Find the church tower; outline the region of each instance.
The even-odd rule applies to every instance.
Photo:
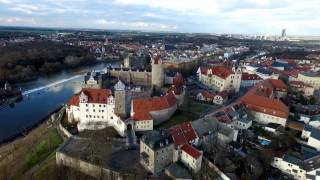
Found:
[[[151,67],[152,65],[152,86],[153,86],[158,89],[162,87],[163,87],[164,83],[164,69],[162,61],[160,57],[160,55],[155,56],[157,57],[151,58],[152,62]]]
[[[119,80],[114,87],[115,101],[115,110],[114,112],[119,115],[125,117],[127,116],[126,103],[126,88],[124,83],[120,80]]]

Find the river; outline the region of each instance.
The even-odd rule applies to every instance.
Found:
[[[68,102],[72,95],[80,91],[83,78],[85,73],[91,71],[100,71],[108,65],[118,66],[119,62],[116,62],[111,64],[101,63],[91,66],[79,68],[70,71],[64,71],[57,74],[44,77],[39,77],[37,80],[15,85],[23,90],[23,101],[16,103],[13,107],[7,106],[0,106],[0,143],[13,138],[41,122],[50,114],[62,105]]]

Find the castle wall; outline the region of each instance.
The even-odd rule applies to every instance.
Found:
[[[147,85],[151,84],[151,72],[143,71],[135,71],[127,70],[129,71],[119,70],[112,69],[108,72],[110,72],[110,76],[114,77],[118,77],[122,80],[128,82],[130,82],[136,84]]]
[[[157,125],[169,119],[174,113],[177,109],[177,102],[175,105],[169,108],[158,111],[154,111],[150,112],[151,115],[154,121],[154,125]]]

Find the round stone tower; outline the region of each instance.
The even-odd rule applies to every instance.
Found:
[[[157,55],[157,56],[151,59],[152,71],[152,86],[159,89],[159,88],[163,87],[164,83],[164,69],[160,55]]]
[[[114,87],[115,101],[115,108],[114,112],[117,114],[121,115],[121,116],[125,117],[127,116],[126,105],[126,87],[124,83],[120,80],[119,80]]]

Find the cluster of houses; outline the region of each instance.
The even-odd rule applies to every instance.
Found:
[[[144,132],[140,142],[140,163],[145,169],[154,174],[165,171],[169,172],[168,167],[179,162],[192,172],[196,173],[201,169],[203,155],[212,143],[213,137],[227,144],[238,139],[238,134],[250,128],[254,121],[268,131],[274,132],[280,127],[288,127],[290,111],[288,105],[284,103],[287,98],[289,91],[298,92],[307,97],[314,96],[314,91],[319,90],[318,81],[319,75],[300,71],[295,79],[290,78],[293,72],[291,63],[278,60],[274,61],[265,60],[257,64],[244,64],[231,68],[221,65],[209,67],[199,67],[197,71],[198,81],[212,90],[203,90],[196,94],[196,100],[221,105],[225,104],[231,92],[238,92],[242,89],[247,89],[246,94],[231,104],[222,107],[218,110],[199,119],[191,122],[186,122],[172,128],[155,131],[154,126],[168,120],[184,102],[186,83],[181,74],[177,74],[172,78],[170,86],[162,96],[151,96],[135,98],[128,93],[129,87],[120,80],[110,89],[101,89],[101,78],[91,75],[85,79],[84,88],[69,101],[67,109],[68,120],[76,122],[79,131],[86,129],[100,129],[111,126],[122,136],[126,136],[127,128],[132,127],[135,132],[140,131]],[[291,175],[297,179],[314,179],[320,177],[320,161],[319,157],[320,145],[320,114],[317,110],[318,106],[308,107],[305,111],[314,113],[306,117],[299,117],[306,125],[299,129],[302,133],[301,138],[304,143],[299,151],[300,159],[288,152],[275,157],[271,165],[285,173]],[[157,73],[163,72],[162,61],[156,58],[153,63],[162,67],[152,73],[151,84],[159,90],[165,83],[163,75],[159,80]],[[289,87],[282,80],[277,79],[287,71]]]
[[[224,124],[219,122],[219,121],[206,118],[204,118],[191,122],[186,122],[166,130],[155,131],[151,131],[144,135],[140,140],[140,162],[146,169],[153,173],[158,173],[166,169],[170,165],[179,161],[183,163],[190,171],[194,173],[198,172],[201,168],[203,155],[203,151],[198,149],[201,145],[204,151],[206,146],[210,146],[214,137],[217,137],[218,140],[224,143],[229,143],[233,140],[234,132],[231,128]]]

